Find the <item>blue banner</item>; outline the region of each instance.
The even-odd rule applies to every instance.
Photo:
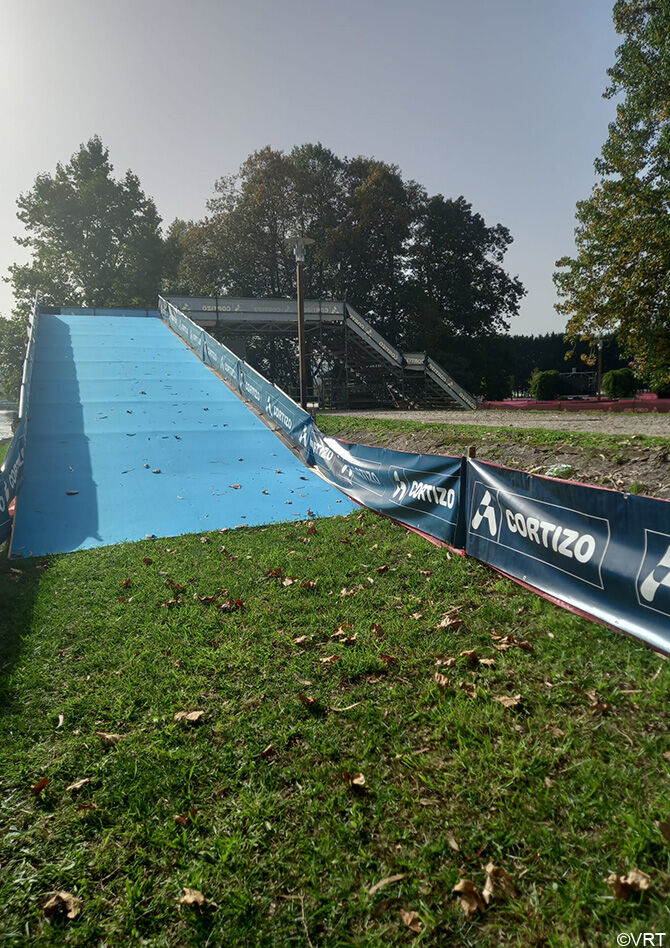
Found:
[[[463,544],[463,532],[460,514],[463,458],[415,454],[346,443],[334,438],[324,437],[314,425],[311,431],[309,450],[313,463],[326,479],[362,505],[402,523],[452,546],[461,548]]]
[[[0,470],[0,542],[4,542],[11,534],[12,521],[9,512],[10,503],[17,495],[20,487],[23,468],[25,445],[25,417],[20,423],[16,430]]]
[[[664,651],[670,651],[670,503],[533,475],[468,459],[466,552],[576,609],[631,634]]]

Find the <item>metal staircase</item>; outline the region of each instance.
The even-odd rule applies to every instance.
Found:
[[[320,407],[336,409],[380,407],[393,408],[476,408],[476,399],[456,382],[438,363],[425,353],[402,353],[383,336],[347,302],[307,300],[305,304],[306,334],[312,353],[326,370],[318,374],[311,396],[319,402]],[[208,298],[170,297],[170,302],[238,353],[246,347],[246,341],[254,335],[297,338],[297,303],[290,300],[261,300],[224,297]]]

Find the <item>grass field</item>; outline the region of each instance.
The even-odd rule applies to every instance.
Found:
[[[669,820],[668,662],[637,643],[558,609],[477,563],[440,550],[382,518],[364,512],[344,518],[125,545],[3,567],[0,577],[2,636],[0,662],[0,940],[3,944],[58,946],[321,945],[612,946],[618,932],[666,931],[670,886],[670,849],[656,822]],[[514,880],[485,909],[466,916],[452,890],[464,878],[483,891],[489,862]],[[650,888],[623,901],[614,899],[605,877],[635,868],[650,875]],[[77,918],[46,920],[42,906],[59,889],[81,899]],[[177,904],[185,888],[199,890],[211,904],[199,909]],[[198,721],[174,720],[178,712],[203,712]],[[511,633],[516,645],[494,638]]]

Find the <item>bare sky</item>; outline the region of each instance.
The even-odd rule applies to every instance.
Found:
[[[181,0],[0,0],[0,274],[23,253],[11,238],[20,231],[14,202],[40,172],[51,172],[95,132],[102,136],[118,175],[132,168],[167,224],[175,217],[200,218],[217,176],[235,171],[249,153],[267,144],[287,150],[296,144],[319,141],[342,156],[367,155],[398,164],[404,175],[449,198],[463,194],[489,224],[504,223],[515,239],[505,261],[529,290],[512,332],[563,331],[563,321],[555,314],[552,275],[556,258],[572,250],[575,202],[587,196],[594,181],[593,162],[605,138],[615,106],[601,97],[617,43],[611,20],[611,0]],[[12,292],[0,283],[0,314],[9,315]]]

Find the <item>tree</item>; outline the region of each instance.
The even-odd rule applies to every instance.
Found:
[[[601,336],[615,332],[636,373],[657,389],[670,383],[670,42],[670,3],[666,0],[616,0],[613,13],[615,29],[625,38],[617,50],[615,64],[607,71],[611,81],[604,97],[622,96],[595,169],[601,177],[588,200],[577,203],[576,256],[561,258],[554,279],[559,295],[558,312],[568,316],[567,331],[571,340],[588,339],[594,348]]]
[[[296,146],[288,155],[267,147],[249,156],[237,174],[217,180],[215,197],[208,203],[209,216],[181,236],[185,248],[174,285],[187,286],[191,293],[270,297],[295,297],[295,263],[287,238],[300,233],[315,239],[306,270],[306,295],[347,299],[398,347],[455,332],[474,334],[505,328],[524,291],[519,281],[508,277],[501,263],[512,238],[501,224],[490,228],[463,198],[448,202],[441,196],[430,198],[418,183],[403,178],[397,166],[366,157],[340,158],[318,143]]]
[[[11,400],[17,400],[20,392],[22,369],[26,349],[27,331],[27,321],[20,317],[11,319],[5,318],[0,318],[0,395]]]
[[[512,240],[509,230],[500,224],[488,228],[480,214],[472,212],[472,206],[461,196],[455,200],[446,200],[441,194],[424,200],[414,237],[411,255],[416,316],[417,343],[422,348],[429,349],[441,344],[445,336],[469,336],[492,335],[507,329],[510,317],[518,312],[519,303],[525,292],[519,279],[510,277],[503,268],[504,256]]]
[[[37,177],[32,190],[18,198],[18,217],[25,227],[26,235],[15,240],[31,251],[32,259],[27,264],[10,266],[10,276],[18,312],[24,314],[29,310],[37,290],[41,292],[43,302],[62,305],[107,306],[155,306],[160,284],[163,249],[159,217],[153,200],[145,196],[135,175],[129,170],[121,180],[114,180],[108,151],[98,136],[94,136],[65,165],[58,163],[54,175],[42,174]]]

